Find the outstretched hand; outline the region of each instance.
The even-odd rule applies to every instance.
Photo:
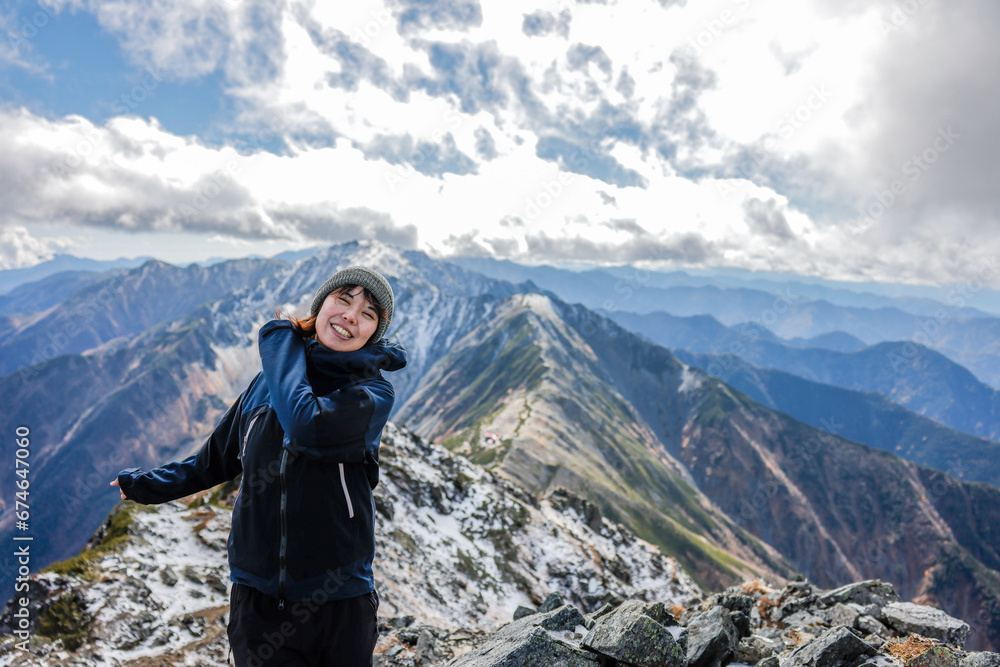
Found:
[[[109,483],[109,485],[114,486],[119,486],[119,485],[117,477],[116,479]],[[123,491],[120,490],[120,494],[122,499],[126,499],[126,496]]]

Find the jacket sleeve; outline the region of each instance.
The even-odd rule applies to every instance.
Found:
[[[242,472],[242,464],[239,457],[240,439],[240,415],[245,391],[223,417],[199,452],[179,462],[173,462],[146,472],[137,467],[122,470],[118,475],[119,486],[127,498],[141,504],[158,504],[177,499],[233,479]]]
[[[262,362],[262,374],[267,385],[273,409],[285,433],[284,448],[294,453],[302,453],[313,459],[334,460],[345,463],[364,462],[367,437],[373,428],[381,429],[392,405],[393,397],[391,384],[381,378],[352,384],[322,396],[315,395],[308,379],[304,342],[287,321],[272,321],[260,329],[259,349]]]

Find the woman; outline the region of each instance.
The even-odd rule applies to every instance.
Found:
[[[167,502],[244,475],[234,508],[228,550],[232,584],[228,632],[237,667],[264,665],[371,665],[377,632],[376,614],[378,603],[372,572],[374,549],[374,503],[372,492],[378,481],[378,451],[381,433],[394,402],[393,388],[380,371],[394,371],[406,366],[403,347],[382,340],[393,314],[393,293],[387,279],[367,266],[350,266],[334,274],[316,293],[309,318],[268,321],[259,331],[259,350],[263,368],[223,418],[197,455],[144,473],[138,468],[124,469],[111,484],[120,486],[121,496],[143,504]]]

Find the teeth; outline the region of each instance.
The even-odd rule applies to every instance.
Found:
[[[348,331],[336,324],[331,324],[332,328],[336,331],[342,335],[349,337],[353,337]]]

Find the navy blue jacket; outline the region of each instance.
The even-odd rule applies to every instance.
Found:
[[[381,376],[381,370],[394,371],[406,366],[403,347],[382,340],[352,352],[335,352],[297,334],[289,321],[277,320],[265,324],[258,333],[262,370],[225,415],[199,452],[186,459],[145,472],[133,467],[118,474],[119,485],[127,498],[143,504],[164,503],[214,486],[243,473],[242,485],[234,507],[228,549],[231,578],[282,600],[340,599],[364,595],[374,589],[372,562],[374,554],[374,502],[372,492],[378,482],[378,456],[380,437],[394,402],[393,386]]]

